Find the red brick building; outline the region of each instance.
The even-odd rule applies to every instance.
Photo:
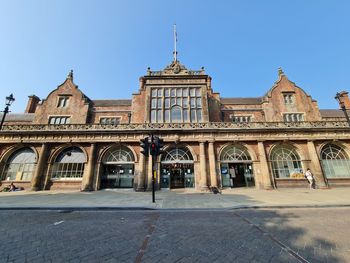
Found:
[[[159,136],[165,140],[165,151],[157,160],[157,187],[161,189],[186,188],[205,190],[210,186],[227,187],[255,187],[259,189],[285,187],[307,187],[303,174],[307,168],[311,169],[319,187],[349,185],[350,181],[350,140],[349,125],[342,110],[320,110],[316,101],[302,89],[294,84],[279,68],[277,80],[264,96],[247,98],[223,98],[212,88],[211,79],[203,70],[190,70],[176,59],[163,70],[157,71],[147,70],[147,74],[139,79],[139,90],[128,100],[92,100],[75,85],[71,71],[64,82],[42,99],[34,95],[30,96],[25,114],[8,114],[0,136],[0,176],[2,187],[12,182],[27,189],[42,190],[65,188],[87,190],[96,190],[106,188],[133,188],[138,191],[150,189],[152,174],[151,160],[140,153],[139,140],[151,134]],[[346,92],[342,92],[339,97],[344,107],[349,108],[350,102]]]

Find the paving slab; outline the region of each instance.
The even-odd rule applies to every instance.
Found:
[[[320,189],[315,190],[305,189],[292,189],[262,190],[247,188],[231,189],[223,190],[221,194],[215,194],[208,192],[202,192],[191,190],[164,190],[156,192],[156,202],[152,203],[152,192],[135,192],[131,189],[118,189],[89,192],[71,191],[40,191],[36,192],[32,191],[4,192],[0,192],[0,209],[17,209],[50,208],[54,209],[65,208],[83,208],[144,209],[223,209],[271,207],[316,207],[339,206],[350,206],[350,188]]]

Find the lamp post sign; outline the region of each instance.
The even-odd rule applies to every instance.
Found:
[[[3,114],[0,125],[0,130],[2,129],[4,121],[5,121],[5,118],[8,112],[9,114],[10,110],[9,112],[9,107],[13,102],[14,100],[15,102],[15,99],[13,95],[14,94],[10,94],[10,96],[6,97],[5,108],[3,112]]]

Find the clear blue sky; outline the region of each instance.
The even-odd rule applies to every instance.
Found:
[[[69,70],[74,69],[74,81],[84,93],[92,99],[114,99],[131,98],[133,92],[137,92],[139,76],[145,75],[148,65],[154,70],[161,70],[172,61],[173,39],[172,26],[177,23],[179,60],[190,69],[199,69],[202,65],[213,79],[213,89],[221,93],[221,97],[253,97],[262,96],[273,84],[277,77],[277,68],[281,66],[289,78],[317,100],[320,108],[338,108],[334,97],[337,91],[350,90],[350,1],[332,0],[242,0],[238,1],[220,0],[202,0],[196,1],[186,0],[166,1],[142,0],[136,1],[128,0],[98,1],[34,0],[28,1],[0,0],[0,86],[0,110],[4,109],[4,97],[14,92],[16,100],[11,109],[15,112],[23,112],[27,102],[27,96],[33,94],[43,98],[64,81]]]

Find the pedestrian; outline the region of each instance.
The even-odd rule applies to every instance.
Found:
[[[233,188],[235,186],[235,182],[236,174],[235,168],[232,164],[229,169],[230,179],[231,188]]]
[[[14,184],[12,181],[9,187],[9,192],[16,191],[17,189],[17,188]]]
[[[309,183],[310,189],[315,189],[315,180],[312,173],[311,172],[311,171],[308,167],[305,173],[305,177],[308,181]]]

